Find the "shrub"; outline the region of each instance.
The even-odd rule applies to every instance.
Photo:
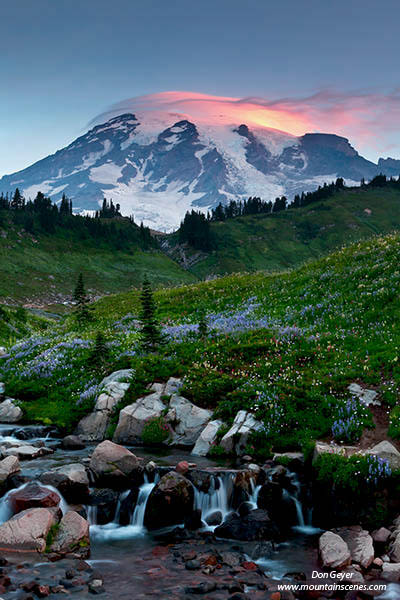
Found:
[[[368,426],[372,426],[371,414],[365,406],[361,405],[358,399],[353,398],[344,403],[340,404],[337,411],[336,418],[332,426],[332,434],[336,441],[354,443],[361,438],[364,427]]]
[[[145,425],[141,435],[143,444],[150,446],[162,444],[164,442],[170,437],[170,429],[163,416],[150,419]]]
[[[400,439],[400,406],[395,406],[392,410],[390,414],[389,428],[388,432],[389,436],[395,439]]]

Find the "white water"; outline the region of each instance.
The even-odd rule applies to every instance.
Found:
[[[200,509],[201,513],[201,517],[204,523],[207,516],[217,511],[221,512],[223,521],[232,510],[229,505],[229,500],[233,479],[233,474],[227,473],[221,476],[211,478],[210,487],[208,492],[199,491],[194,485],[195,509]],[[214,527],[209,528],[214,529]]]
[[[130,524],[126,526],[119,525],[119,518],[122,500],[126,498],[130,491],[129,489],[121,494],[117,506],[115,516],[113,522],[103,525],[91,524],[90,529],[90,533],[95,539],[103,541],[118,540],[128,539],[138,537],[144,537],[147,531],[144,525],[144,519],[147,502],[151,492],[159,479],[158,474],[153,482],[149,483],[145,474],[145,481],[139,489],[136,505],[132,515]]]

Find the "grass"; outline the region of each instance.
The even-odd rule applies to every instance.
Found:
[[[92,296],[130,289],[141,284],[146,274],[155,286],[175,285],[195,281],[196,277],[182,269],[178,264],[158,250],[145,251],[135,248],[122,251],[99,246],[89,239],[83,240],[69,239],[63,235],[51,235],[43,233],[36,237],[14,226],[4,230],[0,229],[0,298],[4,303],[17,301],[31,304],[50,305],[60,303],[71,296],[79,273],[83,273],[86,285]]]
[[[242,217],[221,222],[213,222],[211,227],[216,243],[216,250],[205,255],[189,269],[200,278],[204,278],[212,274],[219,275],[235,272],[264,270],[275,271],[296,267],[308,260],[312,260],[326,255],[342,245],[364,239],[376,234],[384,234],[400,228],[400,190],[387,188],[363,190],[359,188],[336,192],[333,197],[299,209],[291,209],[271,215],[259,215]],[[172,246],[176,236],[172,236],[170,242]],[[189,255],[194,253],[188,248]]]
[[[133,368],[135,373],[130,390],[124,402],[129,403],[142,394],[146,383],[163,380],[173,375],[185,378],[183,394],[197,404],[214,410],[228,427],[239,409],[251,410],[264,425],[263,431],[249,439],[249,453],[268,457],[272,452],[310,447],[314,439],[332,440],[335,425],[347,417],[348,385],[355,381],[377,388],[386,407],[395,408],[400,396],[400,269],[400,235],[395,233],[355,243],[317,260],[311,261],[292,271],[271,274],[261,273],[232,275],[215,280],[155,291],[155,298],[167,341],[155,355],[143,354],[140,349],[137,322],[139,304],[137,291],[103,297],[93,305],[94,321],[85,330],[78,330],[71,316],[51,328],[45,335],[35,335],[14,346],[9,360],[0,364],[0,380],[5,381],[10,394],[20,399],[28,419],[47,419],[70,432],[80,416],[91,409],[103,375],[120,368]],[[109,348],[109,357],[104,374],[92,369],[89,358],[97,330],[104,332]],[[351,437],[358,438],[365,427],[373,426],[371,415],[362,411],[351,424]],[[198,323],[205,313],[208,334],[200,338],[197,332]]]

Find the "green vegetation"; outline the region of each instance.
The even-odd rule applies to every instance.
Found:
[[[150,419],[146,424],[142,432],[142,440],[145,445],[149,446],[153,446],[160,445],[170,437],[170,429],[163,416]]]
[[[384,187],[350,188],[337,191],[329,197],[298,208],[294,208],[269,214],[262,213],[212,221],[209,228],[214,250],[198,255],[198,250],[187,247],[185,251],[188,258],[197,257],[189,270],[201,279],[211,274],[220,275],[236,272],[264,270],[273,271],[296,267],[306,261],[326,255],[342,245],[370,237],[375,234],[384,234],[400,228],[400,187]],[[172,249],[178,238],[176,234],[168,238],[172,256],[179,260],[178,251]]]
[[[76,322],[71,316],[42,336],[35,336],[13,346],[10,359],[0,362],[0,380],[5,381],[9,394],[20,399],[28,419],[50,420],[70,430],[78,417],[90,408],[99,389],[101,376],[89,370],[87,361],[99,330],[104,334],[109,352],[104,372],[130,367],[134,370],[131,389],[122,402],[128,404],[144,393],[149,383],[166,380],[169,376],[184,377],[183,394],[197,404],[214,410],[227,426],[231,424],[238,410],[249,409],[265,427],[249,441],[253,454],[268,455],[272,450],[281,451],[308,448],[314,439],[331,440],[335,434],[335,424],[343,420],[352,431],[354,423],[347,424],[345,407],[349,397],[348,385],[355,381],[374,386],[394,408],[400,395],[400,333],[398,327],[400,316],[400,272],[398,268],[400,253],[400,235],[392,234],[357,243],[287,273],[234,275],[207,282],[155,291],[154,299],[165,342],[156,353],[142,353],[138,318],[141,306],[139,291],[104,297],[93,305],[93,320],[77,335]],[[369,412],[356,414],[355,439],[373,423]],[[204,317],[208,334],[199,336],[199,324]]]

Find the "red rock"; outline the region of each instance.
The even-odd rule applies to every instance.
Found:
[[[205,558],[204,563],[206,565],[212,566],[216,566],[218,563],[217,557],[214,555],[210,555]]]
[[[250,571],[254,571],[258,569],[258,567],[254,562],[248,561],[244,561],[241,566],[246,570]]]
[[[189,463],[186,461],[182,461],[178,463],[175,470],[179,473],[183,475],[185,475],[189,470]]]
[[[26,486],[19,489],[9,494],[9,501],[14,514],[19,513],[30,508],[46,508],[58,506],[61,499],[57,493],[34,482],[26,485]]]
[[[50,595],[50,587],[47,585],[37,585],[34,590],[35,594],[40,598],[42,598],[46,597]]]
[[[281,596],[280,592],[275,592],[271,594],[270,599],[271,600],[281,600]]]

